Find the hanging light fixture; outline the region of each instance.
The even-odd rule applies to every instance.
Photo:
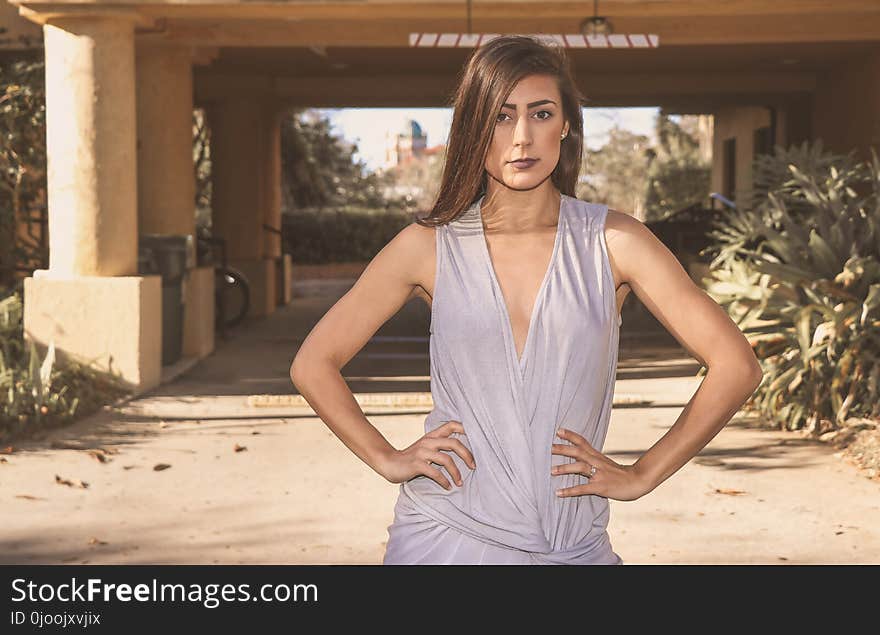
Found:
[[[594,17],[585,19],[581,22],[580,29],[581,33],[585,36],[590,36],[609,35],[613,33],[613,25],[607,18],[598,15],[598,0],[594,0]]]
[[[659,36],[655,34],[615,34],[610,20],[598,14],[598,0],[594,0],[594,17],[584,19],[580,25],[580,32],[573,34],[528,34],[541,40],[556,43],[567,48],[655,48],[659,46]],[[467,12],[467,28],[465,33],[435,33],[413,32],[409,33],[409,46],[414,47],[478,47],[501,35],[497,33],[473,33],[471,22],[471,0],[466,0]]]

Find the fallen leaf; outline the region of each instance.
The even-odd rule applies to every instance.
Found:
[[[161,471],[169,468],[172,466],[169,464],[163,463],[159,463],[155,465],[154,464],[153,470],[156,471]]]
[[[8,463],[8,460],[6,458],[2,457],[0,457],[0,463]]]
[[[101,463],[105,463],[109,460],[101,449],[92,449],[87,451],[88,454],[92,456]]]
[[[778,559],[781,560],[786,561],[789,559],[786,557],[779,556]]]
[[[88,488],[90,486],[87,482],[77,479],[73,480],[65,479],[56,474],[55,479],[56,483],[66,485],[72,487],[78,487],[84,489]]]
[[[14,450],[13,446],[8,446],[0,450],[0,454],[11,454],[15,451]]]
[[[717,493],[729,495],[742,495],[748,493],[742,490],[731,489],[721,488],[716,488],[715,491]]]
[[[235,452],[240,452],[246,450],[248,449],[246,448],[248,447],[237,444],[235,444],[234,449]]]
[[[46,500],[43,498],[25,494],[21,494],[14,497],[19,498],[30,500]]]
[[[257,435],[261,434],[260,431],[252,431],[251,435]]]
[[[127,470],[137,467],[136,465],[127,465],[122,467],[124,468],[122,469]]]
[[[97,539],[99,538],[93,537],[88,541],[88,544],[95,545],[93,544],[104,545],[109,544],[107,543],[108,542]]]

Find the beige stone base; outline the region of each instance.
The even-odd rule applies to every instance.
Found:
[[[161,338],[162,307],[161,279],[158,275],[136,276],[53,278],[47,270],[36,270],[33,276],[24,279],[24,335],[26,341],[33,341],[41,352],[54,340],[57,356],[61,359],[71,358],[118,377],[133,390],[142,391],[157,386],[160,380],[162,343]]]
[[[189,271],[184,290],[184,316],[183,355],[201,358],[207,356],[214,350],[215,342],[215,289],[214,266],[196,268]]]

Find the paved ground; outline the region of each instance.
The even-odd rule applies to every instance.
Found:
[[[399,485],[387,483],[347,450],[310,411],[287,398],[294,391],[287,374],[299,340],[334,301],[334,296],[304,296],[269,318],[243,325],[209,357],[172,384],[167,384],[114,412],[102,413],[38,440],[16,445],[0,464],[0,502],[5,513],[0,528],[0,563],[380,563]],[[690,463],[643,499],[629,502],[613,501],[609,530],[615,550],[629,563],[880,563],[880,482],[864,477],[826,445],[789,433],[761,429],[747,419],[737,418]],[[621,462],[632,462],[671,426],[699,383],[695,364],[679,349],[664,347],[659,337],[646,337],[625,314],[620,370],[606,453]],[[411,393],[429,390],[426,330],[428,313],[421,301],[415,299],[377,333],[377,337],[343,371],[355,393]],[[399,448],[419,437],[428,407],[416,400],[406,408],[364,404],[369,419]],[[277,402],[252,398],[256,395],[278,395]]]

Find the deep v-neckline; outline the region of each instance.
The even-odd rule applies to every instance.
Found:
[[[504,314],[506,327],[506,334],[512,353],[520,372],[527,357],[536,319],[536,313],[543,300],[550,279],[554,270],[563,232],[564,214],[566,195],[561,194],[559,206],[558,221],[553,246],[545,272],[533,302],[522,352],[517,352],[511,317],[491,256],[483,225],[482,206],[485,194],[477,201],[477,219],[482,250],[494,289],[500,301],[501,309]]]

